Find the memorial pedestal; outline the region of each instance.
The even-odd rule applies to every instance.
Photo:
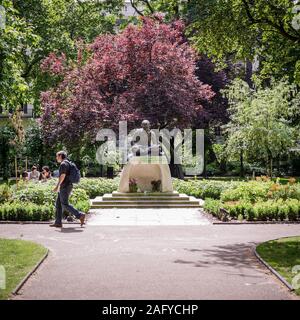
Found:
[[[120,182],[118,191],[124,193],[129,193],[129,183],[131,179],[135,180],[140,191],[145,193],[145,191],[149,192],[153,191],[152,181],[161,181],[161,192],[173,192],[172,181],[169,166],[165,157],[164,156],[154,157],[142,157],[132,157],[129,161],[124,167],[121,174]]]

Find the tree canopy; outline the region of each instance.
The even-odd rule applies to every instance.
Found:
[[[183,19],[188,27],[187,35],[194,44],[200,53],[207,55],[222,66],[227,62],[229,58],[237,61],[242,59],[259,60],[259,76],[264,79],[272,77],[279,79],[283,76],[288,75],[291,82],[295,81],[300,84],[300,9],[299,2],[291,0],[200,0],[179,1],[175,0],[155,0],[151,1],[141,0],[131,0],[136,7],[142,7],[140,14],[151,14],[158,11],[166,13],[166,19],[171,20],[179,17]]]
[[[28,24],[21,18],[19,16],[13,5],[13,1],[7,0],[0,2],[0,3],[5,9],[5,24],[0,29],[0,93],[0,106],[4,109],[15,108],[20,108],[21,104],[21,101],[28,99],[29,91],[29,86],[22,75],[24,71],[25,65],[23,60],[23,56],[26,55],[26,49],[36,47],[39,40],[38,36],[34,34],[32,26]]]
[[[293,125],[293,120],[300,114],[300,96],[296,89],[295,85],[290,85],[286,79],[279,82],[272,82],[270,87],[266,89],[259,86],[255,89],[251,89],[247,83],[237,78],[228,90],[226,90],[230,105],[230,121],[226,126],[228,134],[228,138],[226,143],[227,153],[232,157],[243,155],[245,159],[252,161],[261,161],[266,164],[269,174],[272,174],[272,170],[273,160],[279,158],[288,154],[290,150],[296,146],[299,138],[299,128]]]
[[[0,4],[6,9],[6,28],[0,31],[0,87],[7,97],[4,102],[0,103],[3,107],[9,106],[15,109],[19,106],[31,102],[36,106],[35,112],[39,113],[40,99],[40,93],[53,85],[53,79],[40,72],[40,62],[52,52],[65,52],[68,57],[76,58],[78,41],[89,42],[101,33],[113,33],[116,21],[120,13],[120,9],[123,4],[121,0],[100,1],[88,0],[83,1],[73,0],[32,0],[28,1],[18,0],[1,0]]]
[[[184,26],[179,20],[170,25],[151,18],[142,18],[142,24],[136,26],[130,25],[122,32],[116,35],[104,35],[97,37],[95,41],[84,50],[79,50],[77,65],[69,64],[65,56],[57,56],[53,54],[43,61],[43,69],[49,71],[54,75],[62,77],[62,81],[52,90],[45,92],[42,97],[43,109],[42,124],[47,137],[52,141],[59,140],[67,143],[82,140],[87,133],[94,135],[96,130],[108,124],[112,127],[116,126],[120,120],[128,120],[132,126],[142,119],[147,118],[157,127],[163,127],[178,119],[178,125],[182,127],[191,125],[195,119],[213,97],[214,93],[209,85],[205,84],[198,80],[195,74],[195,53],[184,40],[182,32]]]

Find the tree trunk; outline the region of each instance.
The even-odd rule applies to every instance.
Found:
[[[107,167],[107,178],[109,179],[113,179],[114,175],[114,168],[112,167]]]
[[[3,179],[4,181],[8,181],[9,175],[9,171],[8,158],[6,154],[5,155],[4,157],[3,155]]]
[[[272,180],[273,174],[273,159],[271,156],[270,161],[270,177]]]
[[[222,159],[220,162],[220,166],[219,166],[222,173],[226,173],[227,171],[227,163],[226,159]]]
[[[250,88],[253,88],[253,80],[252,82],[253,68],[252,61],[251,61],[248,59],[246,59],[245,64],[245,80],[248,84]]]
[[[244,172],[244,162],[243,155],[243,151],[241,151],[240,154],[240,177],[244,177],[245,173]]]
[[[272,154],[268,149],[267,167],[267,172],[269,177],[272,178],[273,172],[273,159]]]
[[[100,177],[103,177],[103,165],[100,165],[99,170]]]

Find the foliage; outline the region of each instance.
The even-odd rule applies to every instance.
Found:
[[[32,183],[30,182],[26,183],[26,182],[21,185],[19,184],[17,191],[16,186],[12,187],[13,191],[12,199],[13,201],[30,202],[40,205],[46,204],[49,205],[53,205],[55,202],[56,195],[52,190],[54,187],[54,183]]]
[[[192,21],[190,28],[193,32],[193,38],[199,50],[206,52],[209,56],[213,56],[220,59],[228,54],[234,55],[236,59],[240,59],[247,58],[252,60],[255,56],[259,57],[261,64],[261,74],[264,76],[272,76],[276,75],[280,78],[288,72],[293,80],[296,64],[299,59],[299,48],[298,44],[300,35],[299,32],[292,27],[292,22],[295,15],[292,11],[295,5],[294,1],[278,0],[267,1],[263,0],[250,1],[246,0],[218,1],[212,2],[208,0],[206,1],[192,1],[188,8]]]
[[[45,221],[50,219],[53,217],[55,210],[54,206],[57,194],[52,191],[56,183],[55,178],[45,183],[20,182],[17,189],[15,185],[11,187],[7,185],[0,185],[0,202],[1,210],[0,219],[5,220],[12,220]],[[87,179],[82,179],[80,184],[77,185],[72,192],[70,199],[70,203],[74,205],[79,211],[88,212],[90,208],[89,197],[88,191],[89,192],[97,194],[97,190],[103,190],[103,185],[96,190],[93,188],[88,188],[88,184],[86,182]],[[84,188],[87,187],[87,192]]]
[[[208,127],[225,123],[228,121],[228,111],[227,113],[228,103],[227,98],[222,95],[222,91],[229,83],[229,79],[228,70],[221,70],[217,71],[216,66],[212,61],[202,54],[201,56],[197,58],[195,74],[199,80],[211,86],[213,91],[216,93],[212,100],[209,104],[205,105],[201,113],[199,113],[195,122],[196,128],[201,128],[203,129]]]
[[[77,189],[74,189],[70,198],[70,203],[74,205],[80,211],[84,212],[88,212],[90,208],[89,199],[89,197],[87,193],[84,189],[80,188],[75,188]]]
[[[98,178],[87,178],[85,179],[81,179],[80,183],[77,185],[75,185],[74,190],[76,190],[76,188],[84,189],[89,197],[90,198],[94,198],[97,196],[101,196],[105,194],[106,193],[111,193],[116,190],[117,190],[119,183],[119,178],[112,179]]]
[[[24,182],[20,182],[17,189],[15,185],[10,187],[7,185],[0,185],[0,204],[3,203],[9,205],[9,203],[31,203],[40,206],[41,208],[44,206],[48,207],[52,210],[54,210],[54,206],[57,194],[52,191],[56,183],[56,179],[52,179],[46,183]],[[70,203],[74,205],[79,211],[88,212],[90,208],[90,204],[89,199],[98,196],[100,196],[106,193],[110,193],[117,189],[119,181],[118,179],[92,178],[82,178],[79,184],[75,184],[70,199]]]
[[[226,127],[228,138],[226,145],[227,154],[232,157],[243,154],[248,160],[261,161],[265,163],[270,175],[272,175],[273,165],[273,160],[282,156],[287,155],[291,148],[296,146],[296,141],[299,136],[297,128],[291,125],[294,118],[299,114],[300,97],[295,85],[291,85],[285,80],[278,82],[272,82],[270,88],[264,88],[259,86],[253,90],[249,87],[247,83],[237,79],[233,83],[231,87],[225,92],[229,99],[230,107],[230,122]]]
[[[205,199],[204,209],[221,219],[223,214],[219,209],[223,208],[229,212],[229,216],[234,219],[245,219],[250,221],[257,220],[295,220],[299,219],[300,201],[300,184],[295,182],[295,179],[290,179],[287,184],[281,185],[279,181],[275,182],[266,177],[262,177],[256,181],[229,181],[199,180],[190,180],[186,181],[177,179],[173,179],[173,183],[174,189],[180,193],[184,193],[199,198]],[[25,220],[45,220],[53,214],[56,195],[52,190],[57,180],[53,179],[46,183],[34,183],[28,182],[20,183],[17,191],[15,185],[10,187],[3,185],[0,188],[0,197],[1,215],[2,219]],[[79,184],[75,185],[70,200],[73,205],[81,211],[87,212],[90,208],[89,199],[117,190],[119,183],[119,178],[112,179],[98,178],[82,178]]]
[[[243,199],[252,202],[256,201],[258,199],[267,199],[267,195],[270,188],[272,184],[271,182],[264,182],[260,183],[255,181],[250,181],[245,183],[241,183],[237,186],[227,188],[223,193],[222,191],[221,200],[224,201],[235,201]]]
[[[205,54],[214,59],[222,67],[232,61],[238,61],[248,59],[252,61],[256,58],[260,61],[258,73],[262,79],[275,76],[278,80],[283,76],[288,75],[291,81],[299,81],[299,59],[300,53],[299,48],[300,30],[293,26],[299,12],[294,9],[298,1],[280,0],[273,0],[269,1],[261,0],[233,0],[229,1],[193,0],[188,1],[166,0],[154,0],[150,1],[140,0],[134,0],[136,6],[147,3],[141,13],[145,15],[160,11],[165,13],[167,20],[182,18],[188,27],[188,36],[200,53]]]
[[[12,126],[1,126],[0,129],[0,167],[3,168],[3,176],[4,180],[7,180],[9,176],[9,161],[11,157],[13,154],[13,148],[11,148],[11,141],[15,138],[16,134]]]
[[[283,200],[292,199],[296,199],[300,200],[300,185],[298,182],[297,184],[288,182],[290,183],[283,185],[282,186],[279,182],[275,182],[277,183],[272,184],[267,195],[269,198],[274,199],[285,199]]]
[[[100,1],[86,0],[88,1],[66,0],[43,1],[37,0],[5,0],[1,3],[6,9],[7,27],[4,31],[4,37],[0,36],[0,46],[4,59],[3,71],[4,81],[0,82],[0,88],[2,93],[1,83],[5,84],[3,88],[10,99],[7,100],[12,107],[32,101],[36,107],[35,113],[39,113],[39,100],[40,92],[56,82],[40,71],[40,62],[52,52],[67,52],[67,58],[72,59],[76,58],[76,47],[78,42],[91,41],[99,34],[107,32],[114,32],[114,26],[122,4],[122,0]]]
[[[181,193],[185,193],[194,197],[203,199],[210,198],[216,199],[220,199],[222,193],[229,188],[236,186],[240,184],[240,182],[232,181],[224,181],[224,182],[208,180],[191,180],[185,181],[177,179],[173,179],[173,183],[174,189]]]
[[[45,152],[44,147],[40,126],[36,123],[34,122],[25,132],[24,155],[31,159],[32,163],[40,163],[43,156]]]
[[[225,202],[228,201],[234,201],[245,200],[249,201],[253,203],[260,200],[265,200],[272,199],[276,200],[281,199],[285,200],[290,199],[296,199],[300,200],[300,184],[288,182],[287,184],[280,184],[278,178],[276,183],[265,177],[264,178],[265,181],[258,180],[256,181],[251,181],[234,186],[230,187],[221,194],[221,200]]]
[[[6,202],[11,198],[12,194],[10,187],[9,188],[8,184],[2,184],[4,185],[0,185],[0,204]]]
[[[218,218],[220,218],[220,212],[221,204],[220,200],[213,199],[209,198],[208,197],[205,201],[204,206],[205,207],[203,207],[206,212],[210,213]]]
[[[219,198],[213,199],[209,198],[205,199],[204,209],[208,212],[221,219],[222,214],[221,209],[226,210],[231,218],[240,220],[245,219],[249,221],[284,220],[295,221],[300,219],[300,184],[295,182],[295,179],[290,179],[288,184],[280,185],[279,180],[275,183],[265,176],[257,180],[259,181],[239,182],[231,185],[227,184],[227,188],[224,188]]]
[[[10,0],[3,0],[0,3],[5,9],[6,23],[4,28],[0,28],[0,90],[1,94],[0,99],[0,106],[7,110],[12,109],[16,110],[20,108],[24,102],[29,100],[29,85],[22,76],[25,66],[22,58],[27,48],[33,48],[37,47],[38,37],[34,34],[32,26],[23,19],[14,8],[14,2]]]
[[[264,201],[260,200],[254,204],[249,201],[242,200],[242,201],[224,203],[222,206],[227,210],[232,218],[236,219],[241,214],[245,220],[251,221],[255,220],[259,221],[274,220],[285,220],[294,221],[299,219],[300,207],[300,201],[293,199],[284,200],[280,199],[278,200],[272,200]]]
[[[113,128],[117,126],[120,120],[128,120],[133,127],[135,122],[145,118],[150,120],[154,127],[165,126],[173,122],[175,118],[180,119],[179,126],[183,127],[192,123],[195,116],[214,95],[210,87],[199,81],[195,76],[195,53],[183,39],[183,24],[179,20],[171,25],[165,24],[152,18],[143,18],[139,26],[130,25],[122,32],[116,35],[107,35],[99,36],[84,52],[90,56],[84,64],[79,61],[74,65],[68,65],[63,55],[59,56],[52,54],[42,64],[44,70],[60,75],[64,78],[56,87],[42,95],[43,110],[42,123],[44,133],[49,142],[62,141],[66,146],[82,145],[86,140],[95,139],[97,130],[108,124]]]
[[[138,187],[136,179],[132,179],[134,178],[130,179],[129,180],[129,192],[132,193],[136,193],[138,191]]]
[[[6,203],[0,205],[0,220],[19,221],[47,221],[53,218],[54,214],[54,206],[50,206],[46,204],[42,205],[34,204],[36,203],[28,202],[15,201]]]

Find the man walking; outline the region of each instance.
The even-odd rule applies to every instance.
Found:
[[[56,161],[60,164],[59,171],[59,180],[56,186],[53,191],[58,193],[56,204],[56,219],[54,223],[49,225],[52,227],[62,228],[62,221],[63,209],[69,212],[73,215],[80,220],[81,226],[84,224],[85,218],[85,214],[80,212],[71,205],[69,203],[69,199],[72,189],[73,189],[73,185],[70,179],[70,168],[71,164],[67,159],[67,154],[63,151],[59,151],[56,155]]]

